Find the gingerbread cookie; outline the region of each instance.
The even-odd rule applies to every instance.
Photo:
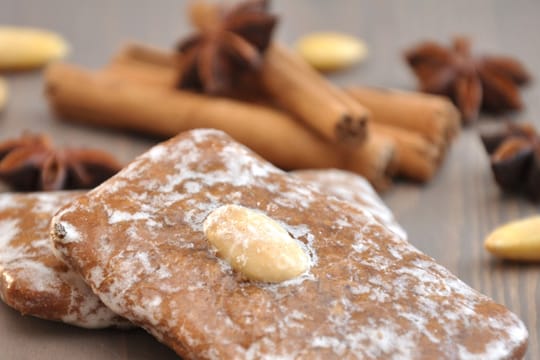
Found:
[[[186,359],[252,359],[273,358],[302,359],[460,358],[507,359],[520,358],[526,350],[527,332],[522,322],[507,309],[469,287],[436,262],[390,231],[367,211],[321,193],[305,183],[277,169],[223,133],[215,130],[197,130],[187,132],[153,148],[106,182],[59,211],[51,223],[54,246],[65,261],[82,276],[108,307],[146,329]],[[258,257],[267,266],[286,278],[262,276],[270,282],[254,281]],[[294,250],[272,258],[280,243]],[[270,246],[254,247],[266,236]],[[299,269],[287,261],[292,259],[303,262]]]
[[[125,326],[130,323],[110,311],[91,291],[79,275],[72,271],[54,256],[49,239],[49,227],[50,219],[59,207],[80,196],[83,192],[55,192],[50,193],[15,194],[11,193],[0,194],[0,296],[5,303],[22,313],[45,319],[59,321],[87,328],[99,328],[111,326]]]
[[[389,208],[384,203],[370,184],[365,178],[354,173],[342,170],[334,169],[313,169],[311,170],[298,170],[290,172],[293,176],[310,182],[317,187],[320,191],[346,201],[352,204],[357,204],[365,210],[369,211],[379,221],[401,238],[406,239],[407,235],[404,229],[398,224]]]

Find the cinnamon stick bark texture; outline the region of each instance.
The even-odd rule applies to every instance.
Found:
[[[394,148],[392,143],[378,143],[351,149],[343,149],[329,143],[307,129],[286,113],[267,107],[224,98],[219,98],[145,84],[138,78],[132,79],[127,72],[114,73],[111,69],[97,74],[72,66],[58,63],[50,66],[46,73],[46,91],[51,107],[65,119],[104,127],[130,130],[165,137],[173,136],[182,131],[198,128],[214,128],[223,130],[259,154],[283,169],[322,168],[339,168],[354,171],[364,176],[380,189],[386,187],[388,168],[393,162]]]
[[[396,147],[392,138],[386,135],[376,134],[369,136],[361,146],[356,149],[346,146],[340,149],[343,154],[352,154],[344,167],[350,170],[363,175],[380,191],[387,189],[391,183],[391,177],[400,172],[400,163],[403,167],[403,162],[398,160]],[[115,77],[122,77],[127,81],[138,82],[147,85],[169,87],[174,77],[170,67],[159,65],[166,62],[155,63],[151,61],[154,57],[158,59],[165,57],[168,53],[151,47],[147,47],[143,44],[131,44],[118,54],[104,71]],[[332,92],[349,108],[362,113],[366,110],[354,99],[336,87],[330,88],[327,90]],[[146,56],[142,58],[136,55],[157,52],[156,56]],[[325,88],[327,81],[321,78],[316,81]],[[152,76],[158,67],[161,67],[163,73]],[[335,144],[330,151],[336,152]]]
[[[320,163],[307,153],[319,154],[308,146],[305,153],[301,150],[295,150],[296,156],[290,157],[289,151],[282,149],[283,154],[278,156],[258,147],[258,136],[269,137],[273,140],[274,145],[292,143],[292,140],[274,138],[273,132],[265,133],[265,128],[258,125],[253,138],[243,137],[237,134],[238,130],[231,129],[227,116],[222,113],[215,115],[211,109],[208,116],[217,117],[218,121],[211,123],[202,120],[199,126],[211,126],[224,130],[280,167],[287,169],[329,166],[351,170],[363,175],[371,181],[379,191],[387,187],[392,176],[397,175],[423,182],[428,181],[434,176],[444,156],[446,142],[437,146],[424,131],[410,130],[419,128],[416,123],[406,128],[409,123],[399,119],[392,121],[405,127],[400,127],[375,121],[369,125],[369,135],[364,146],[354,147],[331,144],[319,137],[285,112],[274,109],[267,101],[257,104],[228,100],[237,105],[257,106],[286,118],[288,122],[296,122],[287,133],[303,132],[298,137],[300,143],[310,143],[303,138],[311,139],[315,149],[325,153]],[[171,64],[175,61],[173,53],[139,44],[130,44],[119,52],[108,66],[97,74],[82,71],[87,77],[113,79],[118,82],[133,84],[139,88],[144,87],[138,96],[142,97],[153,86],[159,91],[171,91],[176,81],[176,70]],[[387,101],[380,101],[391,109],[397,102],[397,107],[402,107],[402,112],[397,117],[410,118],[413,123],[416,119],[407,114],[409,105],[403,107],[400,103],[412,101],[413,106],[430,109],[426,104],[438,97],[403,93],[405,97],[397,96],[395,91],[374,90],[382,96],[386,97]],[[335,87],[329,86],[327,81],[318,77],[315,82],[339,99],[349,110],[361,112],[364,108],[355,98]],[[111,122],[105,121],[105,126],[122,127],[145,133],[157,133],[157,125],[152,129],[147,129],[148,124],[152,124],[152,120],[146,120],[142,125],[131,120],[122,126],[113,115]],[[69,100],[68,105],[60,105],[60,112],[75,119],[84,119],[92,114],[81,114],[80,109],[73,109],[73,102]],[[156,134],[162,136],[171,136],[184,129],[194,128],[189,126],[179,127],[173,123],[165,125],[166,130]],[[173,93],[187,94],[189,98],[193,96],[204,99],[203,103],[206,108],[212,98],[176,90],[172,90]],[[257,116],[243,122],[244,126],[250,127]],[[442,129],[439,138],[450,138],[442,135],[452,133]],[[276,127],[285,129],[278,120]],[[299,159],[306,154],[306,162]],[[214,98],[220,102],[228,99]],[[324,161],[327,157],[333,160]]]
[[[326,139],[335,143],[357,144],[362,142],[366,135],[366,126],[370,116],[369,111],[361,106],[351,109],[343,100],[339,94],[341,91],[325,80],[301,59],[295,59],[296,55],[279,45],[274,44],[267,49],[262,67],[259,73],[262,85],[272,98],[285,110],[293,114]]]
[[[261,106],[243,103],[227,99],[210,97],[177,90],[140,85],[135,82],[127,82],[120,78],[107,74],[91,73],[75,67],[63,64],[55,64],[48,69],[46,76],[48,97],[52,106],[59,114],[68,116],[73,120],[100,126],[131,130],[166,137],[173,136],[182,131],[197,128],[226,128],[230,135],[283,168],[339,166],[341,160],[339,154],[329,150],[330,146],[320,139],[304,130],[302,126],[281,112]]]
[[[369,144],[362,149],[361,153],[365,155],[371,151],[378,155],[371,159],[367,156],[361,161],[356,161],[356,172],[365,174],[370,173],[369,179],[378,184],[379,190],[389,183],[390,175],[397,175],[421,182],[429,181],[434,175],[439,167],[444,154],[444,147],[435,145],[424,132],[412,130],[378,122],[374,119],[369,125]],[[152,75],[159,63],[152,63],[151,59],[155,56],[146,56],[143,63],[138,55],[159,50],[147,48],[143,45],[130,45],[117,56],[106,70],[113,72],[115,76],[124,76],[129,80],[164,87],[170,86],[175,74],[170,72],[171,68],[163,67],[163,73],[168,73],[169,79],[161,74]],[[385,107],[391,108],[395,105],[403,112],[395,115],[415,122],[417,118],[413,118],[407,113],[410,107],[415,108],[419,107],[426,111],[430,111],[430,103],[438,98],[431,95],[417,97],[413,94],[404,93],[405,97],[397,96],[395,91],[387,92],[374,90],[388,101],[381,101]],[[328,83],[325,79],[318,77],[310,80],[319,86],[325,88],[343,103],[350,111],[364,112],[365,108],[353,97]],[[388,167],[384,152],[389,157],[393,148],[395,152],[392,156],[394,162],[393,166]],[[448,129],[442,128],[437,134],[441,138],[446,138],[445,133]],[[166,57],[167,52],[161,51],[154,58]],[[393,146],[385,146],[382,138],[387,142],[392,142]],[[296,63],[291,64],[300,71],[304,71]],[[398,124],[406,121],[391,119]],[[130,49],[139,46],[140,50]],[[291,61],[296,61],[293,57],[289,57]],[[386,171],[382,170],[386,166]]]
[[[345,169],[363,175],[375,188],[377,191],[381,192],[389,188],[392,183],[392,178],[397,172],[399,168],[399,155],[395,143],[389,138],[376,133],[370,133],[365,142],[354,150],[348,149],[353,152],[344,168]]]
[[[440,149],[418,133],[389,125],[374,122],[370,124],[369,132],[390,140],[395,144],[397,156],[396,173],[397,175],[421,182],[427,182],[434,176],[441,163],[442,157]]]
[[[119,59],[114,61],[105,68],[102,72],[109,72],[118,76],[120,75],[125,78],[129,78],[136,82],[143,83],[150,86],[156,86],[165,89],[173,89],[176,81],[176,72],[174,68],[161,66],[130,59]]]
[[[420,133],[435,145],[445,146],[460,132],[460,116],[456,107],[448,100],[443,97],[421,93],[363,87],[356,87],[346,88],[347,93],[353,97],[372,112],[372,121],[390,125]]]

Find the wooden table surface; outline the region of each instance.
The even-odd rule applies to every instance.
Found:
[[[509,263],[494,260],[483,250],[482,243],[487,233],[499,224],[539,212],[540,207],[517,198],[502,196],[492,180],[487,159],[478,140],[474,127],[465,129],[451,151],[441,171],[430,184],[424,186],[399,182],[383,197],[408,232],[412,243],[444,265],[473,287],[507,306],[521,317],[529,329],[530,339],[527,359],[540,359],[538,307],[540,303],[540,266]],[[467,34],[473,37],[477,50],[514,55],[524,61],[536,79],[540,79],[540,48],[537,37],[540,33],[540,2],[532,0],[507,1],[469,0],[438,1],[300,0],[293,1],[277,0],[273,6],[282,18],[277,37],[291,45],[300,35],[313,31],[329,29],[347,32],[365,38],[371,54],[366,62],[353,70],[333,76],[332,80],[342,84],[366,84],[411,89],[415,87],[415,80],[400,57],[403,49],[423,39],[431,38],[447,42],[453,34]],[[137,40],[160,46],[172,46],[177,38],[189,29],[183,13],[187,1],[169,0],[74,1],[64,0],[0,0],[0,24],[30,25],[56,30],[65,36],[71,45],[70,61],[90,67],[99,67],[127,40]],[[0,359],[175,359],[175,354],[141,330],[126,332],[111,330],[90,331],[22,316],[1,303],[0,308]],[[61,123],[49,111],[43,96],[43,80],[40,72],[7,75],[11,93],[8,107],[0,116],[0,140],[16,136],[26,129],[49,132],[59,144],[85,145],[109,150],[126,162],[150,147],[156,141],[129,134]],[[531,120],[540,128],[540,88],[537,83],[522,91],[527,110],[514,116],[518,120]],[[484,116],[482,122],[494,120]]]

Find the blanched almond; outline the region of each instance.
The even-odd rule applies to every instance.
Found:
[[[225,205],[216,209],[208,216],[203,225],[204,232],[208,240],[217,250],[217,255],[228,262],[233,269],[241,273],[249,280],[268,282],[280,282],[294,278],[306,271],[309,266],[308,258],[301,245],[288,234],[286,230],[275,221],[262,213],[248,208],[236,205]]]
[[[14,27],[0,26],[0,69],[5,70],[21,70],[34,68],[42,66],[52,60],[62,58],[67,53],[68,47],[63,38],[56,34],[50,31],[21,27]]]
[[[536,216],[527,219],[511,222],[498,228],[487,237],[484,245],[487,250],[496,256],[506,259],[528,261],[540,261],[540,216]]]
[[[344,34],[333,32],[321,32],[308,35],[300,39],[297,45],[297,49],[304,59],[315,68],[322,71],[329,71],[343,69],[364,60],[367,55],[367,48],[364,42],[354,37]]]

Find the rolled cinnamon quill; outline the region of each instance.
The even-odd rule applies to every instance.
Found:
[[[440,164],[442,156],[440,149],[418,133],[393,126],[374,122],[372,122],[369,129],[370,133],[391,140],[395,145],[397,155],[396,164],[396,174],[407,178],[421,182],[427,182],[434,176]]]
[[[368,144],[362,147],[360,152],[355,163],[350,165],[359,173],[367,174],[371,181],[378,184],[379,190],[390,183],[389,178],[395,174],[421,182],[425,182],[431,179],[436,172],[443,156],[443,149],[435,145],[419,132],[375,122],[368,124],[369,131]],[[124,76],[129,80],[157,86],[168,87],[174,79],[174,74],[169,67],[163,67],[162,73],[169,73],[168,78],[162,74],[153,75],[159,64],[151,62],[151,58],[160,58],[165,56],[169,53],[137,44],[129,46],[121,51],[106,71],[110,71],[116,76]],[[325,87],[346,106],[353,111],[361,112],[365,110],[355,98],[334,87],[329,87],[327,81],[322,79],[310,79],[316,82],[318,86]],[[138,54],[143,53],[156,52],[156,56],[146,56],[142,62]],[[387,106],[392,108],[395,97],[390,94]],[[385,160],[385,156],[393,159],[393,166],[388,166],[389,160]],[[407,113],[398,115],[408,117]],[[296,69],[301,67],[293,64]],[[133,47],[141,48],[135,51]],[[402,100],[398,99],[398,106]],[[371,160],[369,153],[373,153]],[[364,159],[358,159],[363,155]],[[392,145],[388,145],[389,141]]]
[[[391,138],[372,132],[368,136],[364,143],[355,149],[346,149],[353,154],[347,160],[344,169],[360,174],[366,178],[374,186],[376,190],[380,192],[389,188],[392,183],[392,179],[399,170],[399,153],[395,144]]]
[[[373,121],[406,129],[419,133],[426,137],[429,141],[438,146],[445,146],[460,132],[460,117],[459,113],[453,104],[443,97],[421,93],[363,87],[347,87],[346,92],[371,111]]]
[[[166,137],[173,136],[182,131],[198,128],[216,128],[224,131],[259,154],[283,169],[318,168],[340,168],[355,171],[372,181],[374,186],[382,190],[388,182],[388,168],[393,164],[394,146],[388,142],[379,142],[351,150],[338,148],[311,132],[286,113],[267,107],[224,98],[211,97],[142,83],[140,78],[133,78],[126,72],[115,72],[111,69],[100,73],[94,73],[72,66],[60,63],[51,65],[46,72],[46,91],[51,107],[66,120],[76,121],[98,126],[129,130]]]
[[[119,53],[115,55],[106,69],[116,73],[122,73],[126,77],[137,79],[139,82],[151,85],[161,86],[165,88],[172,88],[176,86],[176,81],[178,74],[177,66],[180,61],[179,56],[171,52],[164,51],[154,47],[137,43],[129,43],[123,47]]]
[[[351,109],[344,101],[339,89],[324,79],[301,59],[297,59],[295,54],[277,44],[273,44],[266,51],[263,64],[258,73],[263,87],[268,94],[285,110],[304,122],[311,128],[330,141],[337,143],[354,144],[360,143],[365,139],[367,123],[370,117],[370,113],[367,109],[360,106]]]
[[[331,141],[356,145],[365,138],[367,121],[370,117],[370,112],[352,97],[323,78],[306,64],[302,59],[296,56],[278,44],[274,44],[266,53],[265,65],[259,74],[265,91],[282,109],[300,119],[315,131]],[[166,87],[174,86],[177,71],[174,66],[174,54],[140,44],[129,44],[116,56],[108,67],[115,72],[120,72],[151,85],[160,85]],[[343,120],[337,121],[338,117]]]
[[[156,86],[165,89],[173,89],[176,81],[176,71],[171,67],[157,66],[150,63],[141,62],[124,59],[120,61],[115,61],[108,65],[103,71],[104,72],[115,74],[115,76],[121,76],[125,78],[129,78],[136,82],[150,86]]]
[[[365,127],[369,117],[369,112],[365,109],[361,112],[356,112],[349,108],[336,96],[334,91],[328,91],[328,87],[334,86],[327,82],[301,58],[297,61],[294,54],[282,47],[272,43],[265,51],[262,65],[257,72],[260,76],[263,88],[284,110],[303,122],[320,135],[329,141],[341,144],[354,145],[360,144],[366,137]],[[203,1],[193,2],[190,7],[189,18],[197,29],[213,28],[219,21],[219,14],[223,9],[213,3]],[[329,85],[321,86],[321,80]],[[300,72],[297,64],[300,63]]]

